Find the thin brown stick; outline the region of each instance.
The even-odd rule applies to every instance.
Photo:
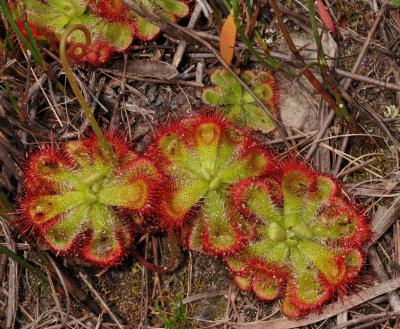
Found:
[[[361,101],[363,101],[363,103],[357,101],[352,97],[344,90],[342,90],[341,93],[346,101],[354,105],[365,115],[373,120],[376,124],[379,129],[388,137],[399,152],[400,152],[400,142],[393,134],[384,123],[379,115],[373,109],[368,103],[364,101],[358,93],[354,92],[357,98]]]
[[[61,264],[57,263],[60,272],[64,280],[67,290],[77,301],[81,303],[88,308],[91,312],[97,316],[101,313],[101,310],[97,303],[85,293],[75,280]],[[63,290],[62,286],[56,286],[57,290],[62,293],[68,293]],[[46,252],[47,259],[53,258],[52,259],[55,263],[56,261],[50,253]],[[49,269],[54,273],[55,269],[51,268]],[[32,241],[27,240],[31,245]]]
[[[254,10],[253,17],[250,23],[246,29],[246,34],[249,38],[253,34],[255,26],[260,10],[261,6],[261,2],[260,1],[256,1],[256,6]]]
[[[400,312],[383,312],[381,313],[375,314],[371,314],[363,316],[344,322],[339,325],[333,327],[330,329],[342,329],[346,327],[373,320],[381,318],[386,318],[384,319],[396,317],[400,315]]]
[[[49,260],[53,267],[55,271],[64,290],[67,303],[66,310],[64,317],[62,321],[62,327],[64,327],[68,319],[70,313],[71,307],[70,297],[69,296],[68,289],[65,282],[61,272],[58,266],[55,261],[51,258],[49,258]],[[52,286],[53,284],[50,276],[49,281],[50,282]],[[62,313],[63,312],[59,313],[62,314]]]
[[[101,297],[97,291],[95,290],[87,279],[86,276],[79,272],[79,275],[89,289],[96,297],[113,320],[117,325],[119,329],[124,329],[122,325],[111,310]]]
[[[186,40],[182,40],[175,52],[172,64],[175,68],[177,68],[182,60],[182,59],[187,47],[187,42]],[[202,11],[201,7],[198,2],[196,5],[191,15],[189,22],[187,26],[188,28],[193,29],[196,25],[200,17],[200,15]]]
[[[368,253],[368,257],[376,275],[380,283],[387,281],[389,278],[387,274],[383,264],[380,258],[375,246],[374,246],[369,249]],[[389,303],[391,307],[394,312],[400,312],[400,297],[397,293],[396,291],[391,291],[389,292],[388,293]]]
[[[205,85],[201,84],[191,81],[172,79],[165,80],[153,78],[146,78],[127,73],[125,74],[122,72],[117,72],[113,70],[103,68],[99,68],[98,71],[103,72],[110,73],[116,76],[123,77],[133,80],[138,81],[153,83],[164,84],[176,84],[181,85],[198,88],[203,88],[204,86]]]
[[[373,25],[369,31],[366,39],[354,65],[351,71],[352,74],[355,74],[359,69],[362,61],[368,49],[372,39],[372,37],[376,30],[381,20],[386,8],[388,1],[386,0],[380,9],[375,20]],[[337,159],[336,165],[333,171],[333,175],[337,173],[340,167],[343,157],[339,155]],[[343,90],[347,91],[352,81],[350,77],[347,77],[343,83]],[[343,140],[342,145],[342,149],[347,148],[348,138]]]
[[[157,289],[160,294],[163,292],[162,291],[160,281],[160,277],[158,273],[155,272],[154,274],[153,285],[153,290],[151,298],[153,299],[156,297]],[[159,258],[157,250],[157,242],[156,237],[152,235],[151,237],[151,241],[153,253],[154,266],[158,266],[158,258]]]
[[[309,81],[318,92],[324,100],[328,103],[331,108],[338,116],[343,117],[342,110],[326,89],[325,89],[310,70],[305,70],[304,74]],[[295,58],[297,60],[305,66],[305,62],[303,58],[297,49],[288,32],[281,16],[276,0],[271,0],[270,2],[273,9],[275,13],[275,17],[277,21],[282,34],[284,38]],[[352,120],[346,123],[350,124],[349,128],[356,131],[354,124],[352,124],[353,120],[346,117],[346,120]]]
[[[379,207],[374,216],[372,221],[373,239],[370,245],[374,244],[385,234],[387,230],[391,228],[394,222],[398,217],[400,213],[400,195],[397,198],[393,200],[389,208]],[[393,188],[396,186],[394,184]]]
[[[310,24],[310,20],[308,16],[299,13],[286,7],[283,5],[278,3],[278,8],[282,13],[292,17],[308,24]],[[346,35],[358,43],[363,44],[365,43],[366,38],[360,35],[356,32],[350,29],[344,29],[339,26],[336,26],[337,30],[343,35]],[[397,59],[400,58],[400,54],[396,53],[397,52],[385,49],[380,45],[372,41],[370,48],[372,50],[379,52],[383,54]],[[317,20],[317,24],[320,29],[324,28],[324,24],[318,21]],[[395,15],[391,10],[390,13]]]
[[[398,220],[394,223],[393,230],[393,235],[394,253],[393,258],[395,263],[400,264],[400,221]],[[398,270],[396,270],[394,274],[395,277],[399,277],[400,275],[400,271]]]
[[[372,327],[377,328],[379,324],[386,322],[386,325],[382,328],[388,328],[387,324],[388,325],[389,324],[388,319],[386,316],[385,318],[377,319],[379,320],[374,320],[368,323],[358,326],[351,328],[354,329],[365,329],[370,328]],[[398,325],[397,327],[392,327],[395,329],[395,328],[398,329]]]
[[[225,317],[228,322],[230,316],[231,310],[231,299],[230,297],[232,293],[232,283],[230,283],[228,293],[227,304],[225,313]],[[227,327],[227,324],[225,324],[224,327],[224,329],[228,328]]]
[[[389,2],[390,1],[386,0],[382,5],[378,13],[373,25],[369,31],[366,39],[357,59],[351,71],[353,74],[357,72],[366,53],[368,49],[372,39],[372,37],[376,30],[382,18],[387,6]],[[345,81],[343,85],[343,87],[346,91],[350,85],[351,81],[351,77],[345,79]]]
[[[396,91],[400,91],[400,84],[398,84],[390,83],[375,79],[361,75],[336,68],[334,68],[335,72],[339,75],[350,79],[355,80],[362,82],[363,82],[387,89]]]
[[[333,68],[336,75],[343,77],[347,77],[353,80],[364,82],[378,86],[384,88],[396,91],[400,89],[400,84],[389,83],[376,79],[358,74],[353,73],[343,70],[337,68]],[[294,61],[292,57],[286,54],[274,51],[270,51],[270,55],[275,58],[288,62],[291,62],[294,67],[300,67],[301,63]],[[219,37],[210,34],[202,31],[194,31],[198,36],[211,41],[215,42],[219,42]],[[243,42],[236,41],[236,47],[243,49],[247,49],[247,46]],[[259,48],[255,48],[260,55],[264,55],[263,50]],[[393,54],[387,54],[391,56]],[[278,6],[281,8],[281,5]]]
[[[350,131],[346,128],[345,127],[344,135],[346,135],[341,141],[339,149],[343,154],[345,152],[350,138],[351,137],[347,135],[349,132]],[[340,170],[343,158],[340,153],[336,159],[336,161],[334,167],[331,171],[331,175],[333,176],[337,176]]]
[[[377,161],[377,159],[378,158],[374,157],[357,165],[353,167],[343,171],[339,173],[336,177],[337,178],[341,178],[356,171],[365,167]]]
[[[26,57],[27,63],[26,78],[25,87],[25,95],[23,99],[23,112],[25,116],[28,114],[29,99],[28,97],[30,86],[30,77],[31,69],[32,61],[31,63],[32,57],[31,59],[31,54],[28,50],[27,53]]]
[[[8,284],[8,296],[6,318],[6,328],[14,328],[16,317],[17,312],[18,296],[18,264],[15,260],[9,259]],[[12,238],[11,234],[8,228],[6,220],[0,216],[0,225],[2,228],[7,245],[7,248],[15,253],[16,251],[15,242]]]
[[[214,292],[209,292],[201,293],[187,297],[182,300],[182,303],[185,305],[189,303],[195,302],[203,299],[212,298],[212,297],[228,295],[231,291],[231,289],[229,290],[225,290]]]
[[[7,263],[8,257],[6,254],[0,254],[0,279],[3,278],[3,277]]]
[[[50,271],[46,266],[45,269],[53,296],[55,302],[61,319],[61,327],[63,328],[67,322],[68,316],[63,316],[63,311],[61,305],[61,304],[57,295],[52,277]]]
[[[21,311],[29,320],[29,321],[33,322],[34,320],[34,319],[23,306],[19,303],[18,302],[18,307]],[[2,291],[4,293],[6,297],[10,296],[8,294],[8,292],[4,287]]]
[[[188,277],[187,282],[187,288],[186,297],[184,298],[189,298],[191,295],[192,282],[193,272],[193,260],[192,253],[193,252],[189,251],[189,257],[188,264],[187,269],[188,267],[187,274]],[[185,312],[188,313],[188,305],[185,305]]]
[[[179,250],[176,242],[175,233],[171,233],[170,235],[171,243],[170,242],[171,248],[171,257],[167,265],[166,265],[162,267],[156,265],[158,264],[151,264],[147,259],[147,257],[143,257],[134,249],[131,250],[131,252],[142,265],[143,265],[154,272],[160,274],[166,273],[166,272],[170,271],[175,264],[176,258],[177,260]],[[146,236],[146,240],[147,242],[147,238]],[[157,255],[154,256],[157,257]]]
[[[147,320],[148,308],[148,271],[146,267],[147,266],[143,266],[142,273],[141,297],[140,304],[140,321],[139,328],[147,328],[147,324],[148,318]],[[145,244],[145,255],[144,259],[148,260],[147,259],[148,253],[148,247],[147,249],[148,241],[148,235],[146,235]]]
[[[330,112],[321,126],[320,129],[316,135],[315,135],[313,143],[310,148],[305,157],[308,161],[312,157],[319,145],[318,141],[323,138],[324,135],[335,115],[335,112],[331,111],[333,112]]]
[[[15,158],[16,159],[21,159],[24,157],[22,152],[21,152],[14,147],[7,141],[1,137],[0,138],[0,146],[1,146],[7,149]]]

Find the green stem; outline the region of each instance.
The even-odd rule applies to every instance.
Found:
[[[26,261],[22,258],[6,247],[0,244],[0,252],[3,253],[12,259],[16,261],[16,262],[30,271],[46,284],[49,284],[48,280],[45,274],[38,268]]]
[[[14,97],[13,97],[9,82],[8,81],[4,81],[5,84],[8,97],[12,106],[18,115],[19,116],[23,115],[22,114],[22,112],[18,106],[16,102]]]
[[[264,53],[268,58],[271,63],[277,66],[278,66],[278,64],[275,60],[270,54],[269,48],[267,46],[263,40],[261,36],[257,30],[254,30],[255,34],[264,52]]]
[[[238,31],[241,38],[246,45],[250,51],[256,58],[260,63],[272,70],[277,71],[279,70],[279,68],[276,64],[276,62],[274,63],[268,62],[261,57],[257,52],[250,41],[245,34],[243,30],[238,17],[239,7],[237,0],[233,0],[232,3],[232,13],[237,30]]]
[[[45,62],[39,52],[36,51],[37,47],[32,37],[33,43],[34,44],[30,44],[23,35],[13,18],[12,14],[7,2],[4,0],[0,0],[0,6],[8,22],[15,33],[25,48],[30,50],[32,55],[32,56],[39,65],[44,69],[46,68]]]
[[[270,69],[276,71],[280,71],[286,75],[290,77],[297,77],[297,74],[283,70],[275,60],[269,55],[269,51],[264,54],[267,56],[268,61],[265,60],[256,50],[253,46],[251,41],[248,39],[243,30],[238,17],[239,7],[237,0],[233,0],[232,3],[233,7],[232,8],[232,13],[237,30],[242,40],[246,45],[251,53],[261,64]]]
[[[348,110],[336,86],[332,77],[328,71],[328,64],[326,59],[318,29],[315,13],[314,7],[313,0],[307,0],[307,7],[309,11],[310,20],[316,45],[319,50],[319,56],[323,66],[326,68],[325,73],[322,74],[327,83],[327,85],[330,89],[335,99],[339,106],[340,110],[337,115],[342,116],[346,121],[352,123],[353,119]]]
[[[13,210],[13,208],[6,194],[1,190],[0,191],[0,215],[5,219],[8,221],[10,220],[10,214]]]
[[[6,35],[4,39],[4,53],[7,49],[8,46],[12,52],[15,53],[18,51],[16,49],[10,38],[11,32],[13,30],[9,29],[8,28]]]
[[[66,48],[67,40],[70,34],[76,30],[81,30],[85,34],[86,44],[89,47],[91,43],[91,38],[89,30],[82,24],[76,24],[71,26],[66,30],[62,36],[60,43],[60,57],[62,65],[65,71],[67,77],[72,89],[84,111],[87,116],[90,123],[94,132],[98,138],[101,146],[104,153],[112,162],[116,161],[114,153],[110,144],[106,141],[102,132],[89,106],[81,92],[70,68],[66,53]]]
[[[8,22],[11,29],[7,29],[7,31],[4,44],[7,44],[13,52],[17,52],[12,42],[9,37],[11,30],[13,30],[25,48],[30,50],[32,56],[39,65],[45,72],[49,73],[49,77],[55,82],[56,86],[60,91],[64,92],[64,88],[62,84],[57,80],[52,72],[47,68],[46,64],[43,59],[39,49],[31,32],[28,24],[26,22],[24,25],[29,41],[29,43],[23,35],[15,22],[21,18],[22,14],[15,19],[13,17],[10,8],[5,0],[0,0],[0,7],[6,18]]]
[[[228,1],[226,0],[222,0],[222,1],[226,8],[230,11],[232,10],[232,8]]]
[[[213,11],[214,18],[216,22],[217,23],[220,30],[222,29],[223,24],[220,13],[218,9],[212,1],[211,0],[210,5]]]
[[[251,20],[253,17],[252,7],[249,0],[245,0],[245,3]]]
[[[338,89],[337,88],[334,84],[332,80],[331,76],[327,75],[326,78],[331,86],[331,91],[335,98],[337,103],[338,103],[344,118],[346,118],[344,119],[350,123],[354,122],[353,123],[353,127],[355,125],[354,120],[350,113],[349,113],[347,108]],[[354,129],[356,129],[356,127],[351,128]]]
[[[308,80],[340,118],[344,118],[352,131],[357,131],[356,124],[355,122],[345,107],[343,101],[338,105],[337,97],[333,98],[326,88],[318,81],[311,71],[307,70],[303,72]],[[301,55],[297,49],[286,28],[281,16],[276,0],[271,0],[270,2],[275,14],[276,19],[282,34],[285,39],[288,46],[290,50],[293,54],[296,60],[300,61],[304,65],[306,65]],[[328,77],[326,83],[329,84],[328,89],[334,90],[335,86],[333,79],[330,75],[327,74],[326,77]]]
[[[323,49],[322,43],[321,43],[316,19],[314,7],[313,0],[307,0],[307,7],[309,11],[310,20],[313,33],[317,48],[319,47],[319,55],[322,63],[327,66],[327,63],[325,55]]]
[[[25,30],[29,41],[32,47],[31,52],[32,57],[37,58],[41,58],[40,50],[39,49],[33,36],[29,26],[28,23],[24,23]],[[44,67],[44,62],[43,65],[42,67]]]

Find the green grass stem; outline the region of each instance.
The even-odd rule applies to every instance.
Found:
[[[48,284],[49,284],[49,282],[45,274],[38,268],[34,266],[12,251],[6,247],[0,244],[0,252],[3,253],[9,257],[14,260],[20,265],[24,267],[40,279],[43,283]]]
[[[76,24],[69,27],[64,33],[61,38],[60,45],[60,57],[62,65],[64,69],[69,82],[73,91],[84,111],[94,132],[98,138],[104,153],[111,161],[115,162],[115,155],[109,143],[105,139],[103,134],[89,106],[81,92],[70,68],[69,63],[66,52],[66,48],[68,37],[76,30],[80,30],[84,33],[86,41],[86,47],[90,46],[91,42],[91,36],[89,31],[84,25],[80,24]]]
[[[0,0],[0,5],[1,9],[12,29],[15,32],[23,46],[31,52],[32,56],[39,65],[44,69],[46,69],[45,63],[38,49],[30,31],[29,25],[27,29],[25,24],[26,31],[30,42],[24,37],[13,18],[10,8],[8,4],[5,0]]]
[[[317,49],[319,49],[319,56],[323,67],[325,67],[325,70],[321,69],[325,74],[323,73],[324,77],[327,81],[328,86],[331,90],[334,97],[339,106],[340,111],[339,116],[341,116],[347,121],[352,123],[353,119],[348,110],[330,74],[328,69],[328,65],[319,33],[316,19],[313,0],[307,0],[307,7],[309,11],[309,15],[312,29],[314,38],[316,43]],[[313,65],[318,66],[316,63]]]
[[[246,45],[248,49],[251,53],[261,64],[270,69],[274,71],[279,71],[290,77],[297,77],[297,74],[283,70],[275,60],[269,55],[269,51],[267,52],[264,51],[268,61],[267,61],[257,52],[252,43],[247,37],[243,30],[243,29],[239,20],[239,5],[237,0],[232,0],[232,10],[230,10],[233,16],[236,27],[239,34],[242,40]]]

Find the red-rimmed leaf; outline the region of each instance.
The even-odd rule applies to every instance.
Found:
[[[234,21],[233,16],[230,14],[225,21],[225,22],[221,30],[220,39],[220,50],[222,58],[223,58],[228,65],[231,65],[234,53],[234,50],[237,30]]]
[[[317,0],[318,10],[320,17],[324,24],[331,32],[336,34],[336,35],[340,36],[336,29],[332,19],[330,15],[324,5],[322,0]]]

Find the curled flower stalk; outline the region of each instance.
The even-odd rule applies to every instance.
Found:
[[[69,27],[62,36],[60,42],[60,58],[67,77],[72,89],[84,111],[92,127],[92,128],[98,139],[105,155],[114,163],[116,161],[114,152],[110,144],[106,141],[100,128],[90,108],[78,86],[77,82],[73,74],[69,65],[66,48],[68,39],[71,34],[75,31],[79,30],[84,34],[85,38],[85,43],[77,43],[72,46],[70,52],[74,53],[78,49],[80,49],[84,57],[88,52],[88,50],[91,46],[92,48],[90,31],[82,24],[77,24]]]
[[[109,61],[113,53],[122,52],[128,49],[135,37],[145,40],[154,39],[160,32],[160,28],[143,19],[119,0],[24,0],[23,3],[25,7],[30,29],[32,30],[34,38],[44,39],[52,43],[59,41],[66,30],[74,25],[80,24],[85,26],[89,31],[93,43],[86,50],[84,46],[87,37],[79,31],[74,31],[69,41],[72,46],[84,50],[85,51],[78,54],[71,52],[73,58],[82,63],[88,63],[93,66],[99,66]],[[155,0],[138,1],[150,11],[174,22],[189,14],[189,8],[183,1],[177,0]],[[22,20],[16,22],[24,32]],[[19,17],[21,13],[17,10],[15,17]]]
[[[56,150],[49,147],[32,153],[26,166],[24,182],[26,187],[26,193],[21,204],[21,226],[26,231],[38,232],[53,252],[71,256],[79,256],[88,262],[98,266],[107,267],[119,262],[126,253],[126,247],[132,242],[133,236],[132,226],[126,216],[120,216],[120,212],[135,215],[145,212],[153,205],[155,188],[160,175],[152,163],[147,159],[139,157],[129,149],[128,144],[116,135],[108,134],[105,139],[112,146],[116,161],[112,162],[103,152],[98,139],[94,136],[81,140],[68,142]]]
[[[112,52],[121,52],[127,49],[131,43],[134,37],[134,27],[127,22],[117,21],[109,21],[89,10],[87,1],[81,0],[49,0],[45,1],[31,0],[24,0],[23,2],[26,9],[29,25],[35,30],[43,30],[52,42],[59,40],[66,30],[72,25],[81,24],[85,26],[89,31],[94,44],[93,48],[88,52],[89,56],[81,56],[80,61],[89,63],[95,66],[105,63],[110,57]],[[79,31],[74,31],[69,42],[81,44],[85,42],[85,36]]]
[[[252,227],[231,204],[227,189],[234,183],[242,179],[261,176],[272,169],[272,157],[270,152],[259,146],[242,131],[230,124],[215,113],[208,114],[204,113],[195,117],[184,119],[180,122],[161,129],[154,143],[149,151],[149,155],[160,163],[163,173],[170,178],[171,183],[164,187],[160,204],[160,217],[172,228],[181,227],[184,223],[189,223],[188,234],[188,244],[191,249],[214,255],[228,254],[240,249],[251,233]]]
[[[301,317],[311,310],[321,309],[322,305],[336,295],[346,294],[349,286],[356,282],[363,263],[363,255],[360,248],[368,239],[371,233],[366,218],[359,214],[355,206],[344,200],[340,193],[340,188],[334,179],[314,172],[307,165],[291,160],[281,166],[276,179],[250,179],[237,183],[231,190],[235,206],[243,215],[257,218],[261,223],[257,230],[257,238],[238,254],[226,257],[226,261],[239,287],[244,290],[251,290],[262,300],[272,300],[283,297],[282,310],[288,317],[295,318]]]
[[[226,115],[229,120],[242,127],[245,126],[254,130],[259,130],[265,133],[272,132],[276,128],[274,122],[266,112],[260,107],[252,96],[247,91],[243,89],[239,82],[234,78],[230,72],[224,69],[217,69],[211,76],[211,81],[217,86],[206,89],[203,94],[203,101],[209,105],[218,107],[220,111]],[[277,105],[278,97],[275,85],[275,80],[271,72],[264,71],[257,74],[252,71],[247,70],[240,73],[240,77],[264,103],[268,108],[272,114],[277,115],[278,111]]]

